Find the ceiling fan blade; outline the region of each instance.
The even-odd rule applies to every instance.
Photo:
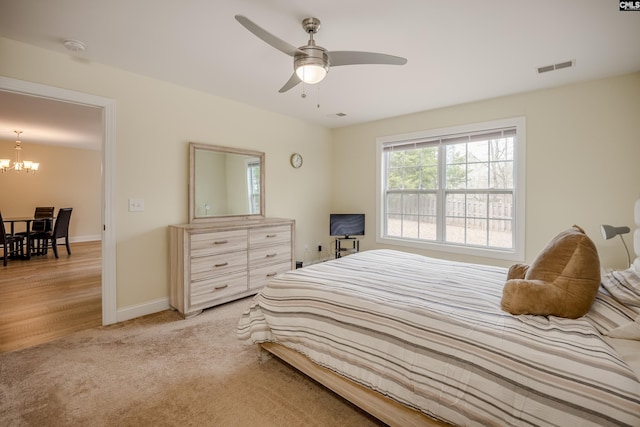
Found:
[[[337,51],[333,52],[328,52],[330,66],[356,65],[363,64],[378,64],[399,65],[403,65],[407,63],[407,59],[401,57],[390,55],[370,52],[348,51]]]
[[[294,72],[291,77],[287,82],[279,91],[279,93],[283,93],[289,90],[294,87],[301,82],[301,81],[295,72]]]
[[[275,36],[262,28],[244,16],[236,14],[235,19],[247,29],[256,36],[271,46],[292,57],[297,54],[304,54],[304,52]]]

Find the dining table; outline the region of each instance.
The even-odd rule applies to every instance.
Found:
[[[25,223],[26,250],[24,250],[20,258],[28,260],[31,258],[31,235],[32,225],[34,221],[41,221],[48,220],[53,221],[55,217],[39,217],[37,218],[32,215],[31,216],[27,216],[11,217],[3,218],[3,222],[10,224],[10,234],[15,235],[15,223]]]

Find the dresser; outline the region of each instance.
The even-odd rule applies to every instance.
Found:
[[[170,305],[185,318],[199,314],[203,309],[257,293],[271,277],[295,268],[294,255],[294,219],[264,218],[253,220],[236,220],[208,223],[195,223],[169,226],[170,274]]]

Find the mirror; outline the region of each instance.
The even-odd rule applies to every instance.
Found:
[[[190,156],[189,213],[190,223],[213,221],[231,218],[259,218],[264,217],[264,153],[250,150],[195,143],[189,143]]]

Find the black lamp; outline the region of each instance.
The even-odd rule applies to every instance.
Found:
[[[626,244],[622,236],[622,235],[630,232],[630,228],[626,226],[622,226],[616,227],[609,225],[601,225],[601,229],[602,235],[605,240],[613,239],[617,235],[619,235],[622,241],[628,256],[628,263],[629,267],[631,266],[630,255]]]

